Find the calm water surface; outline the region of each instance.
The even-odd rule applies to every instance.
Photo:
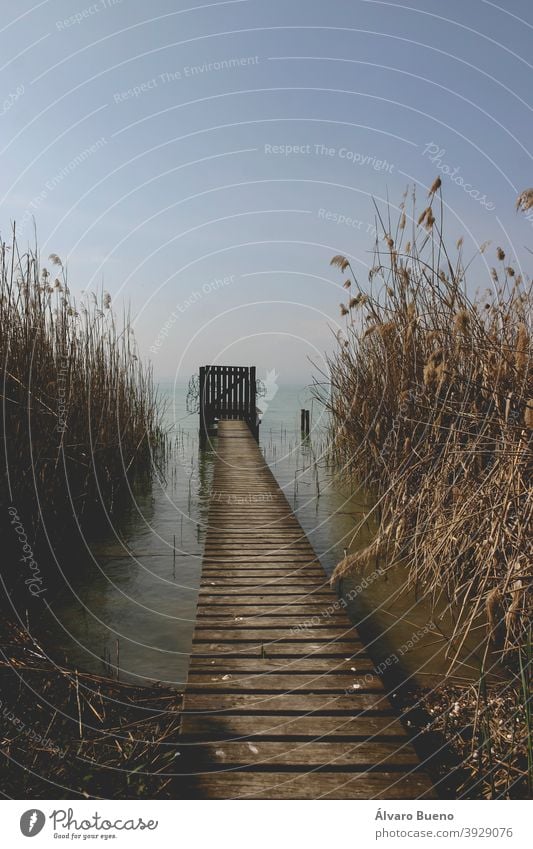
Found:
[[[46,627],[50,640],[65,652],[70,664],[91,672],[118,671],[121,679],[135,682],[160,681],[180,688],[186,679],[193,630],[214,455],[209,451],[200,451],[198,443],[198,416],[186,414],[186,388],[161,383],[161,394],[167,401],[166,422],[173,447],[164,478],[157,478],[150,492],[136,496],[134,509],[115,522],[104,538],[87,542],[86,550],[75,552],[77,577],[53,599]],[[370,540],[373,526],[365,522],[354,539],[354,530],[371,504],[365,493],[348,491],[335,480],[322,455],[325,445],[324,414],[307,387],[280,387],[271,400],[258,401],[264,412],[260,433],[260,447],[328,574],[348,550],[355,550]],[[422,682],[445,669],[444,651],[446,644],[439,635],[428,630],[429,604],[399,593],[406,579],[400,568],[373,582],[350,602],[349,612],[354,621],[369,625],[370,652],[376,663],[383,663],[394,653],[402,669]],[[302,407],[312,409],[312,440],[302,442],[299,429],[299,414]],[[364,575],[344,580],[342,590],[349,594]],[[461,673],[469,675],[468,664]]]

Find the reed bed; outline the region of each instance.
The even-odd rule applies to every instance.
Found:
[[[472,708],[472,723],[489,731],[501,770],[485,772],[485,789],[488,794],[521,770],[531,790],[532,772],[530,712],[531,655],[521,668],[530,637],[533,605],[532,486],[533,370],[531,282],[520,275],[501,247],[482,246],[477,262],[465,261],[461,239],[451,251],[443,237],[444,207],[439,179],[430,190],[426,208],[417,215],[416,198],[406,193],[394,221],[389,207],[383,214],[376,205],[378,232],[368,284],[361,285],[348,258],[336,255],[331,263],[345,275],[346,300],[340,305],[346,328],[339,335],[323,382],[317,381],[314,392],[331,413],[330,451],[338,468],[374,493],[378,531],[369,546],[346,556],[338,565],[333,579],[378,561],[382,568],[405,570],[405,587],[432,601],[434,611],[453,613],[452,632],[447,635],[450,671],[468,640],[477,644],[483,682],[496,667],[507,669],[512,684],[496,685],[482,711],[482,699],[463,696]],[[521,718],[520,735],[501,719],[512,702]],[[474,289],[468,278],[475,273],[477,281],[484,262],[488,286]],[[445,684],[440,697],[450,714],[449,690]],[[489,754],[478,754],[477,771]]]
[[[347,258],[336,256],[331,262],[347,275],[348,303],[340,305],[347,324],[329,361],[328,390],[315,389],[332,416],[332,448],[338,465],[377,492],[379,531],[370,547],[344,559],[337,568],[336,577],[376,557],[405,568],[407,583],[460,610],[449,650],[455,655],[482,611],[486,614],[494,644],[504,653],[523,647],[532,619],[532,452],[533,402],[532,289],[498,247],[488,289],[470,295],[460,239],[452,257],[442,236],[443,205],[439,180],[431,191],[430,205],[417,218],[414,197],[409,236],[405,195],[397,224],[377,214],[384,238],[375,244],[375,259],[366,289],[360,285]]]
[[[421,731],[441,734],[457,757],[459,765],[450,768],[457,771],[457,796],[462,797],[482,797],[494,799],[533,798],[533,721],[531,701],[530,673],[532,657],[530,640],[525,651],[520,652],[517,674],[511,674],[505,683],[495,684],[485,672],[483,667],[478,681],[463,687],[447,684],[419,694],[419,703],[431,720]],[[445,762],[436,766],[437,780],[449,781],[450,767]]]
[[[40,524],[59,532],[68,526],[71,517],[83,525],[99,509],[112,514],[133,479],[140,475],[149,476],[154,462],[154,451],[164,443],[151,371],[140,363],[128,315],[118,327],[108,293],[85,295],[78,306],[70,294],[65,270],[58,255],[49,256],[51,270],[41,267],[37,251],[20,252],[14,234],[9,243],[0,240],[0,342],[2,421],[4,444],[0,462],[2,475],[7,484],[2,491],[2,513],[13,504],[28,536],[34,538]]]
[[[0,792],[7,798],[179,798],[176,785],[180,753],[179,734],[181,696],[176,690],[156,685],[143,687],[116,681],[112,678],[79,672],[62,663],[54,662],[36,640],[18,626],[4,620],[0,629],[2,648],[0,671],[2,698],[0,702]]]

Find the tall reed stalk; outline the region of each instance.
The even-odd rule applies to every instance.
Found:
[[[111,513],[136,475],[150,475],[154,450],[162,441],[158,407],[150,369],[140,364],[128,316],[118,328],[108,294],[88,295],[78,307],[69,292],[66,275],[58,255],[49,257],[56,276],[40,266],[37,251],[20,252],[14,234],[9,243],[0,240],[0,393],[2,409],[2,445],[0,467],[3,483],[0,505],[3,515],[11,503],[17,510],[29,536],[40,524],[57,531],[68,525],[70,516],[82,524],[100,507]]]
[[[374,542],[363,551],[344,559],[336,570],[337,577],[374,558],[405,569],[406,585],[428,593],[434,602],[457,611],[456,626],[450,642],[452,661],[469,633],[485,614],[493,644],[505,656],[514,656],[525,646],[532,616],[532,449],[533,405],[532,287],[508,261],[502,248],[496,249],[496,266],[488,271],[488,287],[474,293],[467,282],[468,264],[464,263],[462,239],[451,252],[443,239],[443,205],[439,179],[430,190],[429,205],[417,216],[414,194],[408,203],[406,193],[396,222],[375,208],[381,231],[367,285],[360,285],[349,260],[339,255],[331,261],[346,277],[347,302],[340,305],[347,324],[331,359],[324,387],[317,384],[316,393],[331,412],[333,449],[338,465],[376,491],[379,510],[379,529]]]

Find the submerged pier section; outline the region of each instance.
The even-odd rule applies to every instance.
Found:
[[[184,796],[191,798],[379,798],[434,798],[432,787],[356,632],[344,612],[304,532],[265,461],[245,421],[219,421],[216,463],[191,659],[184,700],[181,739]]]

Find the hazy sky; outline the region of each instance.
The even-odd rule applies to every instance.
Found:
[[[523,257],[525,245],[533,245],[533,224],[514,212],[516,194],[533,183],[531,155],[533,10],[529,0],[446,0],[411,0],[405,3],[368,0],[236,0],[214,3],[163,0],[58,0],[2,2],[0,25],[3,103],[0,107],[1,202],[0,229],[5,236],[13,219],[18,220],[24,245],[31,237],[34,214],[43,258],[56,251],[68,264],[72,291],[105,286],[117,306],[130,302],[141,352],[152,359],[156,375],[186,380],[200,363],[257,364],[260,372],[276,368],[280,384],[310,379],[309,355],[318,362],[331,344],[331,326],[338,326],[343,277],[328,265],[333,253],[349,254],[364,280],[371,258],[374,218],[371,196],[398,204],[408,182],[418,184],[421,202],[438,172],[443,176],[450,240],[464,234],[467,252],[488,238]]]

